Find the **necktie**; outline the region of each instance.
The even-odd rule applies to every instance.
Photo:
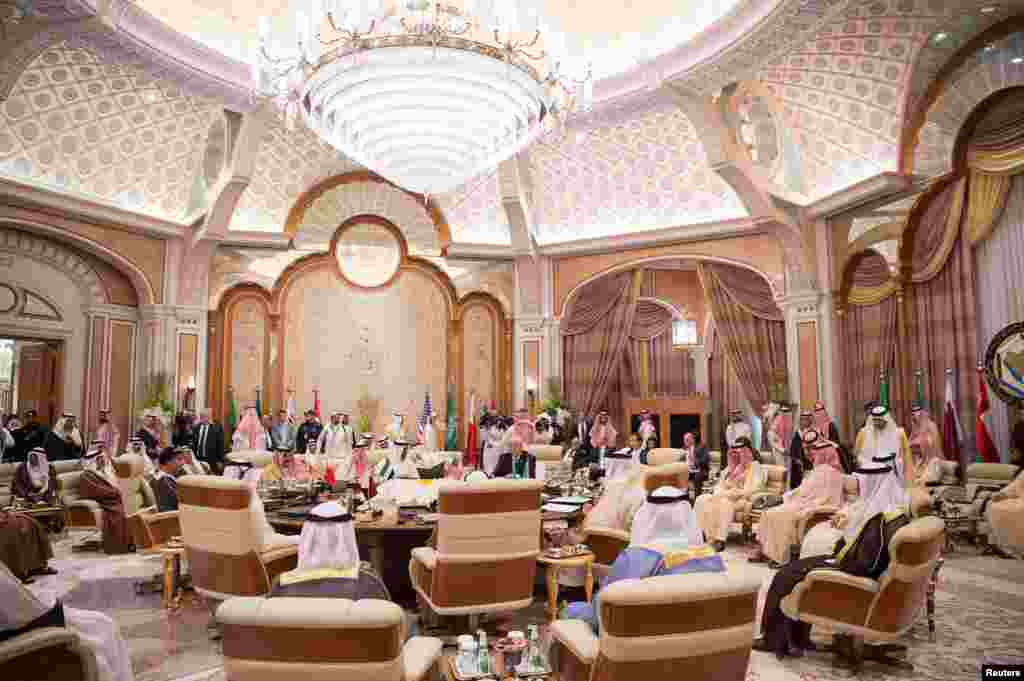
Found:
[[[203,424],[201,429],[198,448],[201,456],[205,456],[205,444],[208,426],[207,424]]]

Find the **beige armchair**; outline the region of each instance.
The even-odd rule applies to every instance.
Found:
[[[65,520],[67,528],[88,528],[99,529],[103,527],[102,510],[98,503],[94,500],[81,498],[79,489],[82,470],[57,474],[62,502],[65,510]]]
[[[445,483],[439,489],[436,549],[424,546],[413,549],[409,567],[412,584],[425,605],[440,617],[498,613],[523,609],[532,603],[536,561],[540,551],[542,482],[535,480],[509,480],[501,479],[469,484]]]
[[[112,464],[116,474],[126,516],[134,514],[143,508],[155,506],[156,502],[154,492],[144,476],[145,468],[142,455],[134,454],[126,454],[112,460]]]
[[[674,681],[680,679],[713,679],[717,681],[743,681],[746,677],[752,644],[757,598],[762,579],[758,574],[738,572],[685,574],[622,580],[602,590],[596,600],[601,635],[595,635],[588,624],[581,620],[558,620],[551,624],[553,659],[562,681],[587,681],[592,678],[604,681]]]
[[[945,524],[935,516],[916,519],[898,531],[889,542],[890,564],[879,580],[856,577],[835,569],[816,569],[811,571],[781,603],[782,610],[789,618],[829,628],[838,638],[836,651],[847,655],[855,668],[860,668],[867,652],[871,659],[890,664],[908,665],[886,655],[904,647],[891,645],[865,650],[864,643],[882,644],[894,642],[909,630],[917,614],[927,602],[929,586],[944,544]]]
[[[157,550],[173,537],[182,535],[178,511],[157,512],[155,507],[147,507],[127,517],[134,544],[137,551],[150,551]]]
[[[437,668],[442,648],[442,640],[426,637],[414,637],[406,641],[403,612],[399,606],[387,601],[368,599],[356,601],[326,598],[264,598],[243,597],[229,599],[218,608],[216,616],[223,633],[223,651],[225,676],[232,681],[263,681],[273,678],[313,681],[420,681]]]
[[[214,600],[224,600],[233,596],[257,596],[269,593],[274,578],[281,573],[295,568],[297,564],[297,546],[293,544],[280,544],[269,542],[274,533],[268,527],[261,508],[254,507],[252,495],[256,492],[247,483],[215,476],[184,476],[178,480],[179,517],[186,554],[191,570],[193,587],[201,594]]]
[[[655,448],[650,451],[647,456],[647,464],[650,466],[660,466],[679,462],[683,460],[683,451],[678,449],[670,448]]]
[[[561,465],[563,453],[562,447],[555,445],[531,445],[527,447],[527,452],[535,457],[536,461],[536,479],[543,481],[550,479],[549,472],[556,471],[556,475],[561,472],[562,467]]]
[[[686,463],[668,463],[666,464],[649,466],[645,469],[643,479],[643,486],[646,492],[651,492],[663,486],[671,486],[686,490],[689,485],[689,469]]]
[[[766,464],[762,464],[762,468],[766,470],[766,484],[763,490],[753,495],[752,500],[762,496],[780,496],[785,493],[786,483],[786,471],[784,466]],[[752,536],[752,528],[760,519],[761,511],[752,509],[748,511],[742,510],[737,511],[734,521],[741,524],[744,538],[749,541]]]
[[[608,573],[612,565],[621,553],[630,544],[630,532],[606,527],[584,526],[582,533],[582,542],[588,546],[594,555],[594,561],[592,565],[592,572],[596,578],[603,579]]]

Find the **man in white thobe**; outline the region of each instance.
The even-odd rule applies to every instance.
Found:
[[[330,423],[325,427],[318,438],[317,451],[326,457],[328,463],[334,467],[336,480],[350,480],[354,477],[352,452],[354,441],[353,433],[351,428],[343,424],[342,419],[344,415],[341,411],[332,414]]]

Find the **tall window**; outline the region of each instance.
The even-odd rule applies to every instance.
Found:
[[[688,346],[697,345],[698,341],[697,332],[697,321],[688,319],[678,319],[673,321],[672,328],[672,338],[674,346]]]

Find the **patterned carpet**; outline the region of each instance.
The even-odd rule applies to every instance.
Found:
[[[209,639],[207,609],[200,599],[186,598],[177,613],[162,611],[158,594],[137,595],[136,584],[161,574],[160,557],[130,555],[109,558],[93,552],[72,552],[70,546],[81,537],[73,534],[57,543],[54,564],[60,574],[38,580],[31,588],[57,594],[73,607],[100,610],[115,618],[129,644],[137,681],[224,681],[219,644]],[[979,665],[985,656],[1024,656],[1024,561],[979,556],[973,548],[963,547],[947,555],[936,596],[937,640],[929,641],[926,621],[923,615],[905,640],[910,647],[908,658],[916,667],[911,672],[867,662],[859,679],[958,680],[979,679]],[[834,664],[832,655],[822,652],[808,653],[804,658],[777,660],[774,655],[754,652],[748,672],[747,681],[830,681],[852,677],[850,670]],[[766,590],[773,571],[745,561],[750,548],[730,546],[725,555],[728,569],[763,572]],[[543,620],[543,591],[539,591],[534,606],[516,616],[515,624]]]

